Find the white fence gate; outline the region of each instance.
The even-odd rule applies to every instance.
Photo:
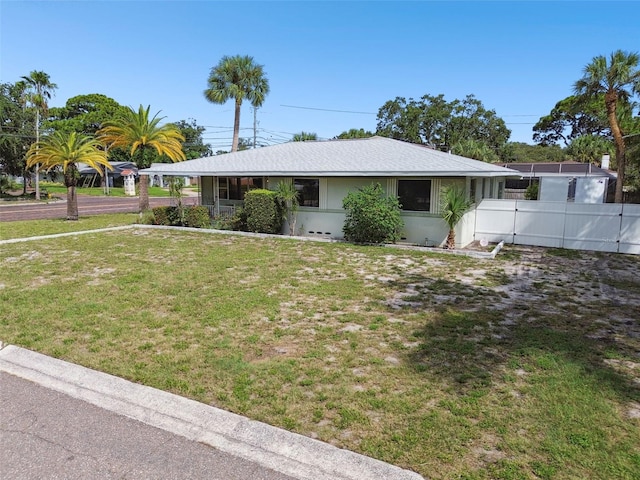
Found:
[[[518,200],[503,200],[485,199],[476,207],[475,240],[487,239],[492,242],[498,242],[502,240],[506,243],[574,249],[640,254],[640,204],[583,204],[564,202],[553,202]]]

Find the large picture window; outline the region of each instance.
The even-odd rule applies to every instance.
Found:
[[[219,198],[222,200],[244,200],[244,197],[247,191],[258,188],[263,188],[263,179],[260,177],[218,177],[219,193]]]
[[[413,211],[422,211],[429,212],[431,206],[430,202],[431,196],[431,180],[398,180],[398,195],[402,210]]]
[[[319,179],[304,179],[294,178],[294,185],[298,194],[299,205],[303,207],[319,207]]]

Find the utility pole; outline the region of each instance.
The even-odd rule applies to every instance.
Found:
[[[256,147],[257,124],[257,107],[253,107],[254,118],[253,123],[253,149],[257,148]]]

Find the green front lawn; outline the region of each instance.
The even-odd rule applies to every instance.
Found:
[[[135,229],[1,246],[0,255],[0,340],[21,346],[194,399],[408,468],[432,479],[511,479],[640,478],[640,325],[640,257],[602,254],[559,255],[540,249],[505,248],[495,261],[394,249],[161,230]]]
[[[13,238],[22,238],[38,236],[89,230],[128,225],[134,224],[139,218],[139,214],[135,213],[120,213],[116,214],[109,214],[95,215],[80,217],[78,221],[68,221],[65,219],[54,219],[23,221],[5,222],[0,225],[0,240],[5,240]]]

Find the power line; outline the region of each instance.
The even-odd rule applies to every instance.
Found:
[[[285,105],[281,104],[280,106],[283,107],[301,109],[332,112],[343,113],[358,114],[373,115],[377,115],[377,113],[367,112],[356,111],[342,110],[329,109],[312,107]]]

